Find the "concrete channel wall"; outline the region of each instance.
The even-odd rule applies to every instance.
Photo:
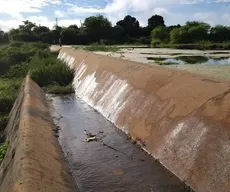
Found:
[[[193,74],[185,72],[132,62],[106,56],[99,55],[92,53],[75,50],[71,48],[61,48],[58,58],[64,61],[75,71],[75,75],[74,84],[77,96],[81,98],[90,105],[96,109],[140,144],[143,148],[172,172],[194,189],[197,192],[230,192],[230,82],[222,82]]]
[[[9,144],[6,155],[0,167],[0,192],[73,192],[73,187],[71,183],[71,178],[60,149],[58,143],[53,135],[52,130],[53,126],[46,103],[45,95],[39,86],[37,85],[27,76],[23,84],[19,95],[10,114],[10,120],[6,129],[5,132],[6,139]]]

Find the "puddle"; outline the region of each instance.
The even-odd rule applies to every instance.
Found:
[[[182,53],[165,53],[159,52],[161,53],[156,53],[148,52],[150,53],[146,52],[145,53],[143,52],[139,54],[148,55],[154,55],[152,54],[157,55],[162,55],[162,54],[175,56],[176,55],[182,55]],[[151,58],[151,57],[150,56],[150,58]]]
[[[230,57],[211,58],[210,57],[198,56],[197,56],[179,56],[175,58],[169,58],[171,59],[165,58],[159,58],[147,57],[147,60],[150,60],[162,63],[162,64],[169,65],[170,63],[173,64],[193,64],[210,65],[229,65],[230,63]]]
[[[230,54],[230,52],[210,52],[212,53],[208,53],[211,54]]]
[[[153,192],[157,191],[158,192],[183,192],[190,191],[181,181],[167,170],[151,157],[144,152],[141,148],[130,141],[128,137],[100,114],[81,100],[72,95],[68,96],[49,96],[53,107],[53,114],[56,125],[60,128],[59,137],[59,141],[65,155],[75,181],[82,192]],[[89,137],[95,136],[97,139],[90,142],[84,142],[86,135]]]

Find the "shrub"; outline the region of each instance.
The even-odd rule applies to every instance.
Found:
[[[53,94],[69,94],[74,93],[74,89],[71,83],[69,85],[65,86],[55,85],[46,87],[45,89],[48,93]]]
[[[59,61],[54,57],[45,58],[41,58],[37,56],[36,56],[30,61],[29,65],[30,75],[32,79],[38,83],[41,87],[49,85],[61,85],[65,86],[69,84],[73,79],[73,72],[64,64],[60,61]]]
[[[156,39],[152,39],[151,43],[151,47],[155,48],[156,47],[162,43],[161,40]]]
[[[20,80],[22,79],[13,80],[5,79],[1,79],[0,82],[0,113],[8,113],[11,109],[17,96],[18,92],[19,89],[22,81]]]
[[[88,51],[92,51],[92,52],[96,51],[109,52],[115,52],[119,50],[119,48],[115,46],[109,46],[103,45],[96,43],[92,44],[91,45],[82,47],[84,50]]]

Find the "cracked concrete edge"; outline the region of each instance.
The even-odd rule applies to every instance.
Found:
[[[22,85],[21,90],[10,114],[10,120],[6,129],[5,130],[5,136],[9,144],[6,155],[0,167],[0,192],[27,192],[31,191],[36,192],[69,192],[73,191],[74,187],[69,170],[57,141],[52,132],[53,122],[49,114],[48,107],[47,107],[45,95],[41,88],[27,76]]]

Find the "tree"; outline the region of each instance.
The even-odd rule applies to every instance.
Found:
[[[0,27],[0,44],[4,42],[3,41],[4,32],[3,29],[2,31]]]
[[[96,15],[98,16],[91,16],[85,19],[84,24],[83,22],[83,27],[84,27],[86,32],[89,33],[98,33],[102,32],[102,31],[112,27],[112,25],[110,21],[108,19],[101,15]]]
[[[182,28],[174,28],[170,33],[170,42],[174,44],[185,43],[189,43],[190,41],[190,36],[187,29],[184,27],[180,27]]]
[[[79,30],[78,26],[74,24],[75,25],[71,25],[67,28],[71,28],[77,31],[79,31]]]
[[[210,38],[208,38],[212,41],[219,42],[229,41],[230,39],[230,27],[225,26],[221,25],[217,25],[217,26],[211,28],[210,31]]]
[[[9,43],[9,38],[8,33],[4,33],[2,36],[2,43]]]
[[[208,40],[208,34],[210,29],[210,25],[206,23],[202,22],[194,21],[189,21],[188,23],[187,21],[184,27],[188,32],[190,37],[190,42],[193,43],[200,42],[198,41]]]
[[[96,15],[98,16],[93,16],[86,18],[81,29],[81,33],[87,35],[90,42],[97,42],[101,39],[109,37],[109,31],[111,30],[112,26],[111,22],[108,19],[101,15]]]
[[[76,36],[79,32],[79,30],[73,27],[69,26],[70,27],[65,28],[61,31],[61,35],[63,38],[63,43],[66,44],[74,44],[76,43],[75,39],[76,41]]]
[[[148,26],[147,26],[149,30],[150,31],[151,31],[155,28],[159,26],[165,26],[164,19],[162,16],[158,15],[153,15],[152,17],[148,19]]]
[[[189,28],[188,31],[189,34],[191,39],[191,42],[195,43],[201,41],[208,40],[208,33],[210,29],[210,25],[203,23],[202,24]]]
[[[169,30],[170,31],[174,29],[175,28],[180,28],[182,26],[179,24],[177,25],[172,25],[167,27]]]
[[[33,28],[33,32],[38,35],[40,35],[40,34],[49,32],[51,30],[49,28],[45,26],[42,26],[38,25],[40,26],[36,26]]]
[[[126,15],[124,19],[117,22],[117,25],[122,26],[124,30],[124,34],[132,37],[137,37],[139,35],[140,27],[139,22],[136,18],[129,15]]]
[[[23,25],[19,25],[19,30],[22,32],[31,33],[36,26],[37,28],[36,24],[33,23],[27,20],[25,21],[23,21]]]
[[[153,39],[158,39],[163,42],[165,42],[169,41],[169,31],[166,27],[160,26],[156,27],[152,32],[151,35]]]

